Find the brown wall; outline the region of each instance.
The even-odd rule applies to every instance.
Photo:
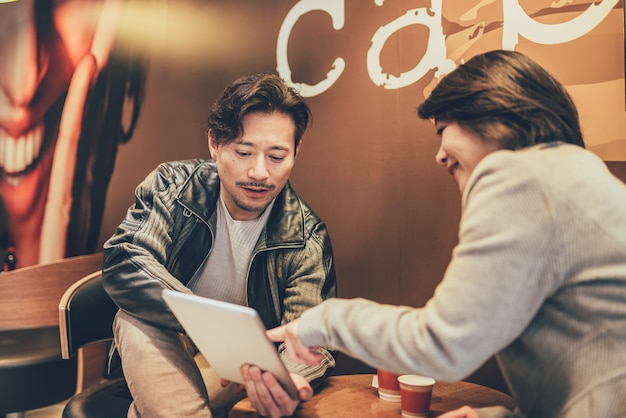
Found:
[[[607,162],[607,165],[612,173],[623,181],[626,182],[626,163],[624,162]]]

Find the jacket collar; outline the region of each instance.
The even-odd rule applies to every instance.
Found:
[[[265,228],[265,243],[267,247],[288,246],[304,246],[305,238],[304,209],[299,197],[288,182],[284,188],[277,196]],[[190,174],[182,186],[176,200],[203,221],[207,226],[211,224],[211,218],[216,209],[220,186],[216,163],[210,160],[200,162]]]

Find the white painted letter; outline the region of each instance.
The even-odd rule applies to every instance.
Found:
[[[321,94],[333,85],[339,77],[345,68],[345,61],[340,57],[335,59],[331,69],[327,74],[325,79],[314,85],[293,82],[287,56],[289,36],[298,19],[305,14],[314,10],[319,10],[327,12],[331,16],[334,30],[338,30],[343,27],[345,19],[345,13],[343,0],[300,0],[289,12],[285,18],[279,32],[276,52],[277,60],[277,70],[279,75],[290,85],[297,89],[303,97],[311,97]]]
[[[517,0],[503,0],[503,34],[502,45],[503,49],[513,50],[518,42],[518,35],[523,35],[526,39],[539,44],[556,44],[568,42],[584,35],[593,29],[606,17],[619,0],[603,0],[598,4],[592,2],[587,10],[572,20],[561,24],[544,24],[531,19],[521,7]]]
[[[396,89],[405,87],[417,81],[425,75],[429,70],[437,68],[437,77],[456,68],[454,62],[446,58],[445,39],[441,22],[442,0],[432,0],[431,9],[421,8],[408,10],[405,14],[388,24],[379,28],[372,38],[372,44],[367,54],[367,67],[369,75],[374,83],[387,89]],[[409,71],[401,74],[397,77],[384,73],[380,64],[380,54],[388,37],[405,26],[420,24],[428,27],[429,31],[428,43],[426,52],[419,64]],[[383,2],[377,2],[378,6]]]

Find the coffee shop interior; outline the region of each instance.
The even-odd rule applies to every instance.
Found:
[[[549,2],[542,0],[447,1],[439,0],[271,0],[94,0],[84,1],[21,0],[0,2],[0,191],[3,270],[0,285],[0,416],[36,418],[68,417],[68,403],[102,384],[110,340],[111,302],[102,299],[102,288],[97,288],[104,242],[114,233],[135,198],[134,189],[160,162],[210,157],[207,145],[206,119],[212,103],[226,85],[241,74],[276,73],[303,94],[312,111],[312,123],[306,132],[289,182],[326,223],[332,243],[339,298],[364,298],[387,304],[421,307],[430,299],[443,276],[458,239],[461,199],[457,185],[435,160],[440,141],[431,122],[418,119],[416,111],[442,76],[477,54],[496,49],[518,50],[533,58],[564,84],[577,106],[587,149],[596,154],[616,177],[626,183],[626,104],[623,0],[580,0]],[[350,391],[349,375],[369,397],[376,367],[341,354],[333,375],[337,391]],[[498,392],[490,396],[506,403],[510,393],[494,357],[463,381]],[[436,385],[432,400],[458,389]],[[105,402],[115,402],[116,379]]]

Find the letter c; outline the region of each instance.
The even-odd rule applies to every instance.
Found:
[[[345,20],[345,15],[344,2],[340,0],[300,0],[289,12],[285,18],[279,32],[278,37],[276,53],[278,74],[284,79],[286,83],[298,90],[303,97],[310,97],[318,95],[322,93],[332,86],[337,80],[345,69],[345,61],[339,57],[334,60],[331,70],[327,74],[325,79],[314,85],[302,83],[294,83],[288,61],[287,55],[289,36],[298,19],[305,14],[314,10],[319,10],[327,12],[331,17],[334,29],[338,30],[343,27]]]

